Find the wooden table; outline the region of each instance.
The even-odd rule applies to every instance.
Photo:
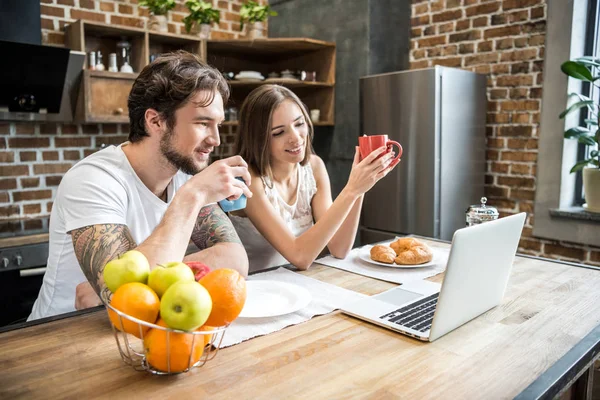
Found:
[[[0,333],[0,398],[86,398],[99,397],[148,399],[165,397],[226,399],[231,398],[392,398],[479,399],[552,397],[574,381],[591,363],[600,346],[600,274],[598,270],[525,257],[517,257],[504,301],[501,305],[432,343],[424,343],[336,312],[221,350],[213,361],[187,374],[163,377],[135,371],[121,362],[106,314],[102,310]],[[320,265],[314,265],[305,275],[362,293],[376,294],[395,285]],[[429,242],[433,247],[447,247],[445,243]],[[441,281],[441,275],[431,280]]]

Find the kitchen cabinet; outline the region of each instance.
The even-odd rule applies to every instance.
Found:
[[[206,48],[207,62],[223,72],[256,71],[261,73],[266,78],[270,72],[280,73],[285,70],[315,72],[315,80],[267,79],[263,81],[230,81],[231,91],[230,105],[239,108],[247,95],[258,86],[266,83],[277,84],[287,87],[294,91],[309,109],[320,109],[320,121],[314,125],[329,126],[334,124],[335,57],[335,43],[306,38],[269,38],[253,40],[208,40]]]
[[[183,49],[196,54],[222,72],[258,71],[266,78],[270,72],[281,72],[285,70],[315,73],[315,80],[271,79],[253,82],[230,80],[231,98],[229,106],[239,108],[247,95],[260,84],[271,83],[283,85],[294,91],[309,109],[320,109],[320,121],[314,125],[329,126],[334,125],[335,43],[306,38],[270,38],[251,40],[202,40],[195,36],[156,32],[145,29],[78,20],[66,27],[66,44],[70,49],[86,52],[86,58],[91,51],[102,51],[104,65],[108,69],[109,53],[118,53],[116,44],[124,38],[131,44],[130,63],[135,73],[128,73],[85,70],[79,92],[76,114],[76,121],[84,123],[128,123],[127,97],[137,75],[150,61],[151,57],[167,52]],[[237,121],[227,121],[227,125],[236,127]],[[90,61],[86,60],[86,68]]]
[[[101,51],[106,71],[85,70],[79,92],[75,119],[79,122],[86,123],[125,123],[129,122],[127,103],[127,98],[132,85],[139,73],[150,61],[151,56],[180,49],[199,54],[204,58],[203,51],[205,43],[196,37],[188,35],[178,35],[167,33],[151,32],[145,29],[106,24],[79,20],[66,27],[66,45],[71,49],[85,52],[87,57],[83,67],[88,69],[89,61],[89,53],[93,51]],[[114,72],[108,72],[109,54],[116,53],[120,61],[117,43],[125,38],[131,44],[130,61],[134,73]],[[119,68],[122,63],[118,62]]]

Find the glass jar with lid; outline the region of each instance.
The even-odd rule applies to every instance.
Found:
[[[470,226],[498,219],[499,214],[496,208],[490,206],[486,206],[487,198],[482,196],[480,205],[473,205],[469,206],[466,212],[466,226]]]

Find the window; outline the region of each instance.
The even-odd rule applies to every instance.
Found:
[[[589,0],[587,6],[587,16],[584,49],[584,55],[598,58],[600,55],[599,25],[600,21],[599,9],[600,5],[600,0]],[[576,205],[581,205],[585,202],[583,196],[583,184],[582,171],[576,173],[575,192],[574,200]],[[588,82],[583,82],[581,94],[594,99],[600,98],[600,92],[598,87]],[[579,143],[577,153],[577,161],[580,161],[588,157],[590,152],[595,149],[595,147]],[[580,115],[580,125],[588,125],[584,122],[588,117],[588,108],[582,108]]]
[[[586,41],[592,50],[600,48],[598,41],[600,34],[598,26],[599,8],[600,0],[547,0],[548,10],[541,115],[538,151],[536,189],[533,230],[533,236],[536,237],[595,246],[600,246],[600,236],[598,232],[600,221],[587,215],[580,207],[573,207],[577,201],[581,202],[581,185],[577,191],[580,199],[576,200],[576,174],[571,174],[570,169],[576,163],[578,155],[578,145],[576,141],[564,139],[565,123],[558,123],[560,114],[568,103],[568,92],[581,90],[581,81],[569,80],[559,67],[565,61],[585,54]],[[588,53],[600,56],[600,51],[596,50]],[[596,99],[600,98],[600,93],[591,93]],[[572,115],[576,120],[579,115]],[[593,33],[587,34],[591,28]]]

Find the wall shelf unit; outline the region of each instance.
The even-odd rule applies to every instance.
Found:
[[[181,49],[200,55],[206,61],[223,72],[258,71],[265,77],[271,72],[280,72],[285,70],[315,72],[316,81],[277,79],[268,79],[264,81],[229,81],[232,95],[229,106],[239,108],[247,95],[258,86],[269,83],[285,86],[294,91],[309,109],[320,109],[321,120],[315,126],[330,126],[334,124],[335,44],[307,38],[269,38],[253,40],[202,40],[195,36],[156,32],[145,29],[78,20],[66,27],[66,45],[71,49],[88,53],[100,50],[103,55],[103,63],[107,67],[109,53],[117,53],[117,43],[125,37],[131,44],[130,61],[135,73],[127,73],[84,70],[75,120],[86,123],[128,123],[127,98],[132,85],[138,74],[149,63],[151,56]],[[227,121],[224,126],[237,126],[237,121]]]
[[[271,71],[279,73],[285,70],[316,72],[316,81],[309,81],[278,79],[267,79],[263,81],[230,81],[232,95],[229,105],[239,108],[248,94],[258,86],[270,83],[286,86],[296,93],[309,109],[320,109],[321,121],[315,125],[323,126],[334,125],[335,53],[335,44],[318,40],[303,38],[266,38],[253,40],[208,40],[206,47],[207,62],[223,72],[258,71],[266,78]]]

